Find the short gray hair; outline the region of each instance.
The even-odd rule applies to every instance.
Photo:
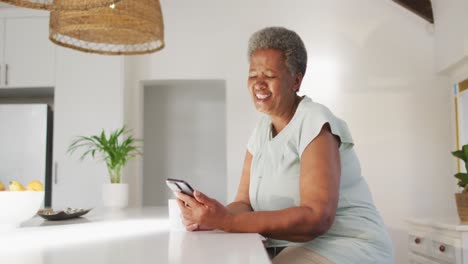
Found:
[[[285,63],[290,73],[294,75],[300,73],[305,74],[307,65],[307,52],[304,43],[296,32],[282,27],[267,27],[256,32],[250,37],[248,47],[248,58],[250,58],[253,52],[259,49],[276,49],[282,51],[285,57]]]

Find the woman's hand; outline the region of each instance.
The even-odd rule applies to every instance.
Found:
[[[180,206],[182,217],[182,221],[186,227],[187,230],[192,231],[198,230],[225,229],[229,222],[231,216],[223,205],[214,199],[210,198],[198,191],[194,191],[195,199],[182,193],[177,193],[179,208]]]

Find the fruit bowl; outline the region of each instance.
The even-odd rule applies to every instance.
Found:
[[[0,191],[0,231],[17,227],[23,222],[33,217],[37,212],[40,208],[43,202],[44,198],[44,191]]]

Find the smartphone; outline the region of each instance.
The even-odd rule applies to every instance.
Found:
[[[166,181],[166,183],[171,190],[175,192],[181,192],[194,198],[194,193],[193,195],[194,190],[187,182],[183,180],[167,178]]]

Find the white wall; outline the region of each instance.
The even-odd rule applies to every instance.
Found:
[[[468,79],[468,31],[466,31],[468,24],[468,17],[464,14],[468,7],[468,2],[461,0],[432,0],[435,23],[434,31],[435,45],[436,70],[448,78],[451,87],[456,84]],[[450,117],[450,129],[452,136],[450,147],[451,151],[457,149],[456,137],[455,114],[455,99],[453,89],[449,89]],[[455,160],[452,156],[452,163],[450,175],[453,175],[458,172]],[[461,190],[457,186],[457,180],[452,176],[453,192],[458,192]],[[459,135],[460,144],[465,144],[462,134]],[[459,113],[459,119],[463,118],[463,113]],[[462,120],[459,120],[459,126],[461,126]],[[459,133],[464,133],[460,128]]]
[[[468,7],[468,2],[463,0],[433,0],[432,3],[435,20],[435,29],[434,33],[435,43],[436,70],[440,72],[448,77],[452,86],[468,79],[468,32],[466,29],[468,25],[468,18],[465,14]],[[452,89],[450,89],[450,109],[452,138],[451,143],[451,150],[455,150],[457,146],[456,140],[455,115],[454,95]],[[454,175],[458,170],[455,165],[455,158],[453,158],[451,175]],[[453,179],[454,192],[460,190],[456,185],[457,180]],[[464,144],[462,132],[460,128],[460,144]],[[463,118],[464,114],[459,112],[459,118]],[[461,119],[459,125],[461,128]]]
[[[450,82],[453,84],[458,83],[468,78],[468,62],[466,62],[458,65],[449,71],[447,73],[450,79]]]
[[[199,190],[223,203],[226,203],[226,134],[225,85],[223,81],[217,80],[193,80],[177,81],[170,80],[166,81],[152,82],[144,84],[144,141],[143,176],[142,193],[144,206],[167,206],[167,199],[175,197],[165,183],[165,178],[173,178],[185,180],[194,188]]]
[[[123,122],[123,61],[122,57],[116,57],[85,53],[65,48],[57,47],[55,99],[53,160],[56,165],[54,171],[54,184],[52,188],[52,204],[54,209],[65,208],[95,208],[102,205],[101,193],[103,183],[109,183],[110,181],[105,164],[102,160],[88,158],[80,162],[80,157],[83,152],[78,151],[71,156],[67,152],[72,140],[79,136],[87,136],[99,134],[103,128],[108,132],[121,127]],[[131,175],[123,175],[125,182]]]
[[[466,16],[466,10],[468,10],[468,2],[464,0],[433,0],[432,3],[435,22],[435,39],[436,47],[435,51],[436,61],[436,69],[439,71],[445,71],[450,74],[455,68],[461,66],[456,64],[465,63],[468,59],[468,32],[466,29],[468,26],[468,16]]]
[[[246,143],[257,117],[246,89],[247,65],[246,50],[248,37],[255,31],[265,26],[279,25],[293,29],[301,35],[309,52],[309,61],[302,92],[327,105],[339,116],[347,121],[355,140],[364,175],[373,193],[376,204],[384,218],[395,245],[397,263],[407,263],[407,243],[405,218],[411,216],[454,214],[452,182],[446,180],[451,176],[452,160],[449,153],[453,136],[450,127],[450,83],[447,78],[435,76],[434,37],[428,24],[415,15],[390,1],[358,0],[321,0],[267,1],[165,0],[160,2],[163,8],[166,36],[166,49],[153,55],[127,58],[126,73],[125,120],[142,135],[142,90],[138,80],[183,79],[225,79],[227,87],[227,182],[228,201],[234,197],[240,177]],[[138,191],[138,177],[134,183],[133,203],[139,204]],[[141,164],[136,163],[129,169],[141,176]]]

